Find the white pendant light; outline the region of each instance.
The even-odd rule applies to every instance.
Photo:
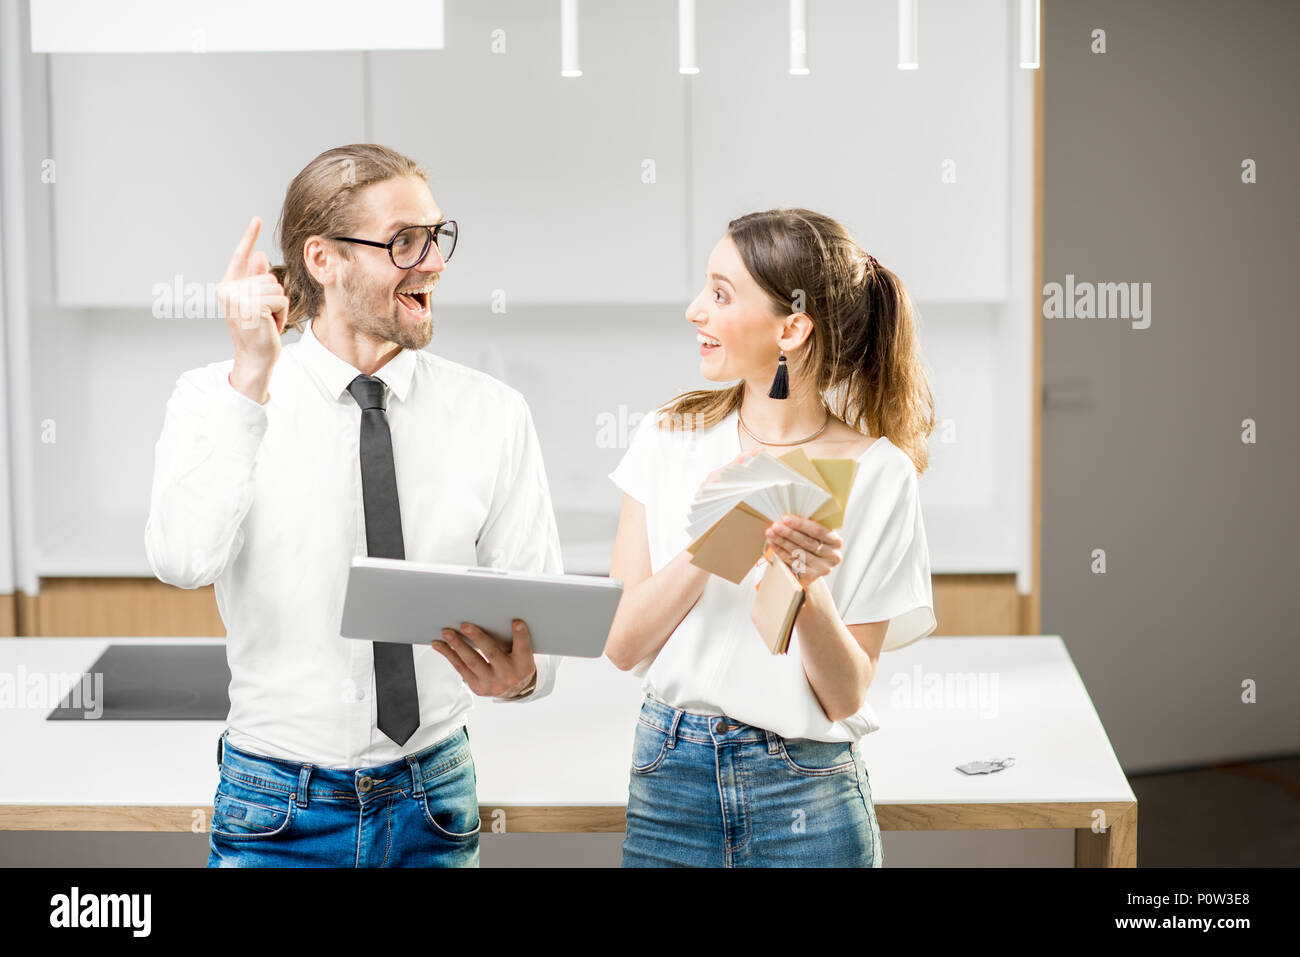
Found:
[[[562,65],[561,76],[566,77],[579,77],[583,74],[579,67],[578,46],[578,0],[560,0],[561,8],[561,33],[562,49],[561,53]]]
[[[789,37],[790,51],[789,74],[794,75],[808,75],[807,56],[806,0],[789,0]]]
[[[699,69],[696,58],[696,44],[695,33],[696,21],[694,0],[678,0],[679,34],[679,74],[699,74]]]
[[[1041,0],[1019,0],[1019,49],[1020,67],[1024,69],[1038,69],[1040,65],[1040,28]]]
[[[914,70],[918,68],[918,0],[898,0],[898,68],[902,70]]]

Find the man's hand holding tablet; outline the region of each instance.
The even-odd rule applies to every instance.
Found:
[[[461,622],[461,630],[443,628],[441,640],[431,641],[432,646],[449,661],[474,693],[481,696],[500,697],[523,696],[528,685],[536,679],[536,669],[529,630],[521,619],[513,619],[513,642],[508,646],[499,639],[469,622]]]
[[[421,644],[429,642],[454,668],[474,694],[502,699],[530,696],[538,679],[535,656],[600,657],[622,594],[622,582],[602,576],[525,572],[499,568],[422,562],[354,555],[340,622],[340,635],[345,639]]]

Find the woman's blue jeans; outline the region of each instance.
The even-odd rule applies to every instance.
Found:
[[[475,867],[479,865],[479,815],[475,768],[464,726],[427,749],[383,766],[353,769],[326,769],[252,754],[230,746],[222,735],[221,771],[211,822],[209,867]]]
[[[792,739],[718,715],[705,716],[688,713],[647,696],[636,724],[622,865],[626,867],[690,866],[712,867],[816,866],[821,867],[882,867],[883,851],[866,770],[856,743]]]

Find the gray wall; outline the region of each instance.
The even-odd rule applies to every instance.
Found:
[[[1063,635],[1125,769],[1130,772],[1297,751],[1300,746],[1300,654],[1294,605],[1300,525],[1295,498],[1300,397],[1295,368],[1300,349],[1294,293],[1300,196],[1295,165],[1300,146],[1294,95],[1300,88],[1300,4],[1279,0],[1225,4],[1201,0],[1045,3],[1044,281],[1151,283],[1150,326],[1099,319],[1044,319],[1043,512],[1043,632]],[[1105,29],[1108,53],[1090,53],[1090,33]],[[1258,682],[1258,703],[1242,704],[1242,682]],[[1243,185],[1241,163],[1256,161],[1258,183]],[[1257,422],[1257,444],[1243,444],[1241,422]],[[1106,574],[1091,572],[1092,550],[1105,549]]]

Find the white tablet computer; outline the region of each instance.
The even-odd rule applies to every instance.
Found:
[[[528,625],[534,653],[592,658],[601,656],[623,588],[620,580],[597,576],[532,574],[499,569],[355,556],[349,574],[340,631],[345,638],[415,644],[440,640],[443,627],[460,630],[460,622],[471,622],[509,645],[513,618],[520,618]]]

